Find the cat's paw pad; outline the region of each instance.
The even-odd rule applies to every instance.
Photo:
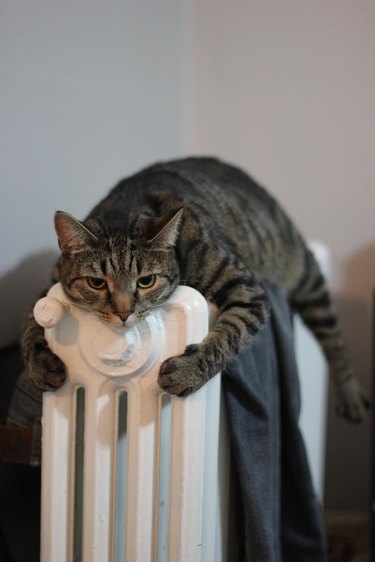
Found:
[[[66,379],[66,371],[65,366],[61,360],[49,349],[47,345],[42,342],[38,342],[32,355],[26,365],[28,375],[33,382],[40,390],[47,391],[51,391],[56,390],[62,386]]]
[[[337,386],[337,401],[336,410],[337,414],[348,419],[350,421],[354,423],[360,423],[364,419],[366,412],[370,407],[370,401],[365,390],[361,386],[355,377],[350,377],[344,382],[338,385]]]
[[[205,370],[198,345],[188,345],[183,355],[172,357],[163,362],[160,369],[158,380],[159,386],[168,393],[181,397],[190,395],[206,383],[209,377]]]

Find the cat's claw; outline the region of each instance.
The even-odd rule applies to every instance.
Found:
[[[208,381],[209,376],[202,360],[201,353],[198,345],[189,345],[186,349],[183,355],[172,357],[163,362],[160,369],[158,380],[159,386],[168,393],[181,397],[187,396],[196,391]]]
[[[61,360],[46,346],[39,346],[35,348],[31,358],[27,361],[27,374],[36,386],[43,391],[54,391],[61,387],[65,381],[67,376],[65,366]]]
[[[360,423],[364,419],[366,412],[370,407],[370,401],[365,391],[361,386],[355,377],[351,377],[342,384],[337,385],[336,396],[337,400],[336,413],[341,416],[354,423]]]

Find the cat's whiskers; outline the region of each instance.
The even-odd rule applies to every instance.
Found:
[[[182,285],[186,285],[188,280],[189,280],[189,285],[191,285],[196,282],[197,279],[195,277],[191,277],[190,274],[193,267],[193,264],[189,264],[189,266],[186,271],[183,281],[181,279],[179,284]]]
[[[98,310],[94,310],[90,307],[74,301],[74,305],[80,309],[90,314],[92,314],[98,317],[107,321],[107,322],[111,322],[111,315],[108,313]]]
[[[85,305],[79,302],[74,299],[72,299],[74,306],[89,313],[98,313],[99,315],[99,312],[93,311],[93,310],[89,305]]]

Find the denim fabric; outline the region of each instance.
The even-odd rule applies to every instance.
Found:
[[[320,562],[325,560],[325,542],[322,519],[322,512],[314,491],[304,444],[298,424],[300,409],[299,381],[295,357],[291,314],[286,300],[281,291],[273,287],[268,287],[267,291],[271,305],[271,317],[252,344],[235,358],[223,374],[223,383],[234,462],[239,491],[238,537],[241,551],[238,558],[242,562]]]

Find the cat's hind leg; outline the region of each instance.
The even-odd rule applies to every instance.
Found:
[[[369,405],[369,400],[354,374],[348,358],[347,350],[343,340],[338,318],[326,281],[313,254],[310,250],[306,250],[304,272],[297,285],[290,293],[289,298],[293,310],[299,314],[306,325],[315,336],[320,344],[328,363],[330,371],[336,386],[337,396],[337,412],[351,421],[358,422],[362,420]]]

